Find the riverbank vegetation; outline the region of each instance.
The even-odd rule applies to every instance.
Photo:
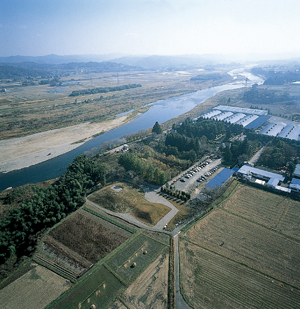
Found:
[[[10,210],[10,214],[1,219],[0,226],[0,262],[2,263],[9,259],[14,259],[15,261],[22,256],[30,254],[34,251],[39,233],[43,230],[52,226],[64,218],[70,213],[82,206],[85,201],[84,197],[89,189],[98,183],[105,184],[105,166],[88,159],[84,155],[80,155],[68,166],[67,171],[58,181],[46,188],[36,187],[36,192],[29,198],[22,201],[19,207],[14,208]],[[10,193],[6,196],[10,199]]]

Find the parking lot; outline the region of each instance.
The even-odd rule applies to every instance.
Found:
[[[212,160],[207,158],[205,161],[197,163],[184,172],[179,175],[175,178],[177,179],[170,182],[177,190],[188,192],[193,190],[197,184],[206,183],[216,172],[221,163],[221,159]]]

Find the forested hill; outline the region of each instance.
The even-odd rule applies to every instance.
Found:
[[[0,79],[15,79],[31,77],[38,77],[45,78],[49,77],[50,74],[46,71],[43,70],[29,69],[11,66],[5,65],[4,66],[0,66]]]
[[[15,63],[0,65],[0,79],[9,79],[32,78],[38,78],[36,77],[47,78],[56,75],[68,74],[72,72],[89,73],[118,72],[136,71],[140,71],[145,70],[140,67],[117,63],[111,62],[82,62],[78,63],[76,62],[61,64],[41,64],[33,62],[26,62],[22,63]]]

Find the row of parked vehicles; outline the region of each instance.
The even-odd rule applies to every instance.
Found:
[[[184,182],[186,181],[185,178],[188,179],[195,175],[198,172],[204,167],[209,164],[209,163],[213,161],[210,159],[202,163],[198,166],[194,168],[194,169],[190,171],[179,181]]]
[[[205,180],[206,180],[207,176],[208,177],[216,171],[219,167],[220,166],[216,166],[209,171],[204,174],[204,175],[197,179],[197,182],[201,182]]]

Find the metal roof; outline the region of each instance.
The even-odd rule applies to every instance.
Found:
[[[268,111],[266,110],[255,109],[247,108],[236,107],[232,106],[220,105],[218,106],[213,108],[213,109],[218,110],[225,111],[229,111],[235,113],[256,114],[254,115],[267,115],[268,113]]]
[[[295,176],[300,177],[300,164],[297,164],[295,169],[292,175],[293,176]]]
[[[285,177],[281,175],[276,173],[270,172],[256,168],[247,165],[243,165],[238,171],[238,173],[246,175],[251,175],[255,176],[256,175],[261,176],[264,178],[270,178],[268,179],[275,178],[279,180],[279,181],[283,181]]]

